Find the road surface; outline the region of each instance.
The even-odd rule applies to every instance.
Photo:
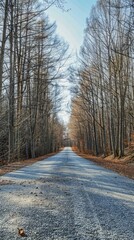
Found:
[[[22,238],[17,234],[17,228],[23,228],[27,235],[26,239],[33,240],[50,240],[54,239],[61,240],[67,239],[78,240],[134,240],[134,181],[96,165],[93,163],[78,156],[69,148],[65,148],[62,152],[49,158],[18,170],[0,177],[0,181],[4,184],[0,186],[0,240],[13,240]]]

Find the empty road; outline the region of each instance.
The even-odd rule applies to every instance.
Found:
[[[49,158],[0,177],[0,206],[0,240],[11,240],[20,239],[17,228],[23,228],[27,235],[26,239],[33,240],[62,240],[66,239],[79,240],[134,240],[134,181],[96,165],[93,163],[78,156],[69,148],[65,148],[62,152]]]

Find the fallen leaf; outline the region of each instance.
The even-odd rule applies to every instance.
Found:
[[[23,228],[18,228],[18,235],[20,235],[22,237],[26,237],[27,235],[26,236],[25,232]]]

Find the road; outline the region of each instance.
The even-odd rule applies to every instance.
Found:
[[[10,240],[21,239],[17,232],[17,227],[22,227],[25,231],[27,235],[26,239],[33,240],[50,240],[54,239],[61,240],[67,239],[78,240],[134,240],[134,181],[103,168],[89,161],[78,156],[69,148],[65,148],[62,152],[49,158],[0,177],[0,181],[4,183],[0,187],[0,240]]]

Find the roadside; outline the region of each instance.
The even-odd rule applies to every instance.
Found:
[[[1,176],[9,172],[15,171],[23,167],[31,165],[37,162],[45,159],[49,157],[53,156],[59,152],[59,151],[54,153],[50,153],[36,158],[31,158],[26,160],[22,160],[15,162],[10,163],[5,165],[1,165],[0,168],[0,176]],[[62,150],[61,148],[60,152]]]
[[[99,157],[94,156],[90,154],[81,153],[77,148],[73,147],[72,149],[75,153],[84,158],[92,161],[99,165],[108,169],[110,169],[116,172],[129,178],[134,179],[134,153],[126,156],[125,157],[120,159],[118,158],[113,158],[113,156],[109,156],[105,158]]]
[[[128,156],[121,159],[116,158],[114,159],[110,156],[105,158],[99,157],[94,156],[90,154],[80,153],[77,148],[75,148],[73,147],[72,149],[75,153],[84,158],[92,161],[99,165],[100,165],[108,169],[110,169],[114,171],[120,173],[118,174],[126,176],[129,178],[134,179],[134,156],[130,157],[132,158],[128,157]],[[32,164],[45,159],[49,157],[53,156],[59,152],[55,152],[57,153],[52,153],[42,156],[35,158],[28,159],[26,160],[22,160],[18,162],[14,162],[9,164],[0,166],[0,176],[1,176],[9,172],[11,172],[19,169],[26,166],[32,165]]]

